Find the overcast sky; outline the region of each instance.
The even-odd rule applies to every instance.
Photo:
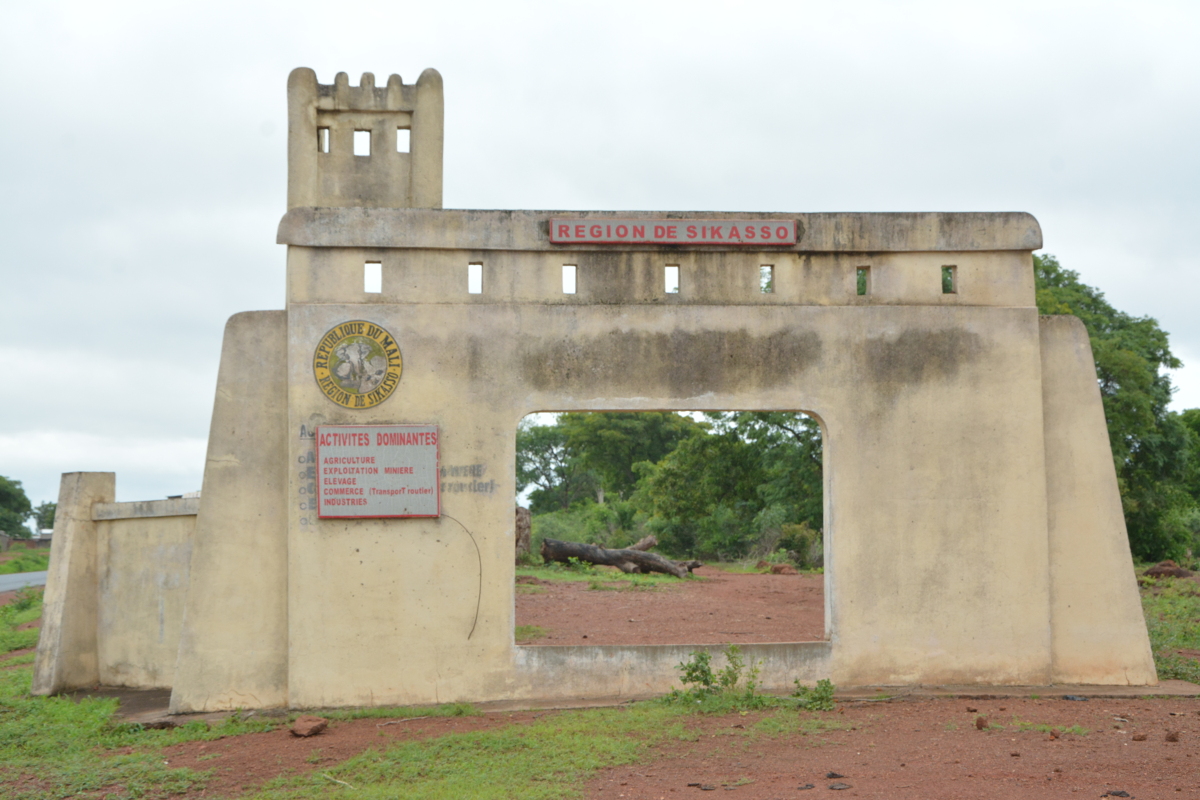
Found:
[[[0,72],[6,96],[0,116],[0,298],[0,474],[23,481],[34,503],[56,499],[60,472],[116,470],[118,500],[147,499],[199,489],[223,326],[232,312],[283,307],[285,253],[273,240],[286,200],[286,78],[292,67],[309,66],[328,84],[338,71],[414,80],[428,66],[443,74],[446,95],[445,206],[455,208],[613,209],[767,211],[1029,211],[1041,221],[1046,249],[1126,312],[1158,318],[1186,366],[1174,374],[1177,408],[1200,406],[1200,275],[1196,265],[1200,170],[1200,3],[631,2],[553,3],[355,2],[13,2],[5,3],[0,32]]]

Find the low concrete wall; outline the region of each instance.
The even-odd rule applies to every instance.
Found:
[[[661,695],[680,685],[678,665],[689,660],[695,651],[706,651],[713,656],[714,670],[725,666],[722,645],[631,645],[627,646],[517,646],[514,651],[515,686],[509,687],[508,697],[543,701],[601,697],[631,699]],[[760,668],[759,682],[762,689],[771,693],[794,689],[795,679],[807,685],[830,676],[830,642],[815,642],[758,644],[739,645],[748,670],[753,664]]]
[[[173,682],[196,517],[194,509],[180,508],[171,514],[169,507],[150,514],[97,521],[98,594],[97,611],[97,652],[100,684],[144,688],[168,688]],[[156,501],[157,504],[186,506],[188,501]],[[96,508],[111,512],[112,506],[101,505]]]
[[[44,695],[100,684],[141,688],[164,688],[172,684],[183,610],[183,593],[189,569],[191,544],[199,501],[193,498],[126,503],[112,502],[116,490],[114,473],[71,473],[63,475],[45,594],[42,635],[39,640],[32,693]]]

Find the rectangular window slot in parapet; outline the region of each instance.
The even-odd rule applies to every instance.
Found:
[[[330,129],[327,127],[319,127],[317,130],[317,134],[318,152],[323,153],[328,153],[329,149]]]
[[[870,290],[870,266],[859,266],[856,271],[856,294],[859,296],[865,296],[869,294]]]
[[[952,265],[946,265],[942,267],[942,294],[957,294],[957,289],[956,274],[957,270],[956,266]]]
[[[574,265],[564,265],[562,268],[562,292],[565,294],[576,294],[576,275],[577,267]]]
[[[665,292],[671,294],[675,294],[679,293],[680,283],[680,269],[678,265],[667,265],[664,272],[665,284]]]
[[[774,265],[761,265],[759,269],[759,285],[761,293],[774,293]]]
[[[353,136],[353,147],[355,156],[367,156],[371,155],[371,131],[367,130],[355,130]]]
[[[482,294],[482,263],[470,263],[468,266],[468,293],[473,294]]]
[[[410,129],[402,128],[397,128],[397,152],[407,153],[410,152]]]
[[[382,293],[382,266],[381,262],[366,262],[364,265],[364,293]]]

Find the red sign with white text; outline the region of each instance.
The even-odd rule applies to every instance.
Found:
[[[797,239],[796,220],[747,219],[743,220],[665,219],[621,219],[589,220],[553,218],[549,220],[550,242],[556,244],[658,244],[691,245],[793,246]]]

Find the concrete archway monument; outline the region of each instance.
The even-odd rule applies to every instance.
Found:
[[[238,314],[227,323],[201,497],[159,504],[113,504],[112,474],[65,475],[34,691],[48,693],[99,683],[171,687],[173,710],[638,697],[667,691],[690,646],[517,647],[513,640],[514,434],[519,421],[532,411],[802,409],[820,420],[825,437],[826,639],[745,647],[768,690],[828,677],[838,684],[1154,684],[1156,677],[1137,592],[1089,341],[1078,319],[1037,315],[1031,255],[1042,243],[1039,224],[1028,214],[792,214],[479,211],[441,209],[442,84],[436,71],[377,87],[369,73],[354,87],[342,73],[328,86],[301,68],[289,78],[289,188],[277,240],[288,247],[286,309]]]

